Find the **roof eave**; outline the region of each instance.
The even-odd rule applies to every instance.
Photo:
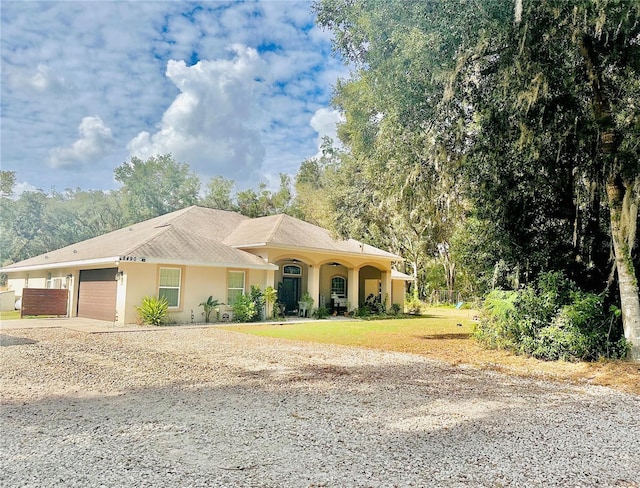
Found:
[[[118,256],[109,257],[71,261],[65,261],[53,263],[46,263],[15,267],[0,268],[0,272],[5,273],[21,272],[50,269],[63,268],[69,268],[98,265],[107,264],[112,264],[117,267],[120,257]]]
[[[246,249],[262,247],[271,247],[275,249],[316,252],[333,253],[348,256],[358,257],[365,256],[378,258],[395,262],[403,262],[406,260],[399,256],[391,254],[387,256],[385,255],[375,254],[364,252],[360,252],[344,251],[331,249],[310,247],[292,246],[282,244],[262,243],[254,243],[256,244],[238,245],[231,245],[230,247],[241,249]]]
[[[145,258],[145,264],[158,264],[173,265],[188,266],[207,267],[230,268],[248,269],[267,270],[278,270],[279,266],[269,263],[262,264],[254,263],[222,262],[198,261],[183,260],[156,258]]]

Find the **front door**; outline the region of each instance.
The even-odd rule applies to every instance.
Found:
[[[298,303],[300,296],[300,277],[283,277],[282,286],[279,292],[278,300],[286,306],[285,313],[290,313],[298,309]]]

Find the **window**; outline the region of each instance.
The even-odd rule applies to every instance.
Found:
[[[173,308],[179,307],[180,303],[181,268],[160,268],[159,287],[159,293],[158,291],[159,298],[165,297],[170,307]]]
[[[296,265],[285,265],[283,268],[283,274],[290,275],[301,275],[301,267]]]
[[[337,295],[339,297],[346,297],[346,281],[344,277],[337,276],[337,277],[332,278],[331,283],[331,296]]]
[[[48,273],[45,285],[45,288],[50,289],[61,289],[62,287],[62,278],[52,278],[52,273]]]
[[[244,294],[245,282],[245,271],[228,271],[228,288],[227,305],[233,305],[237,299],[238,296]]]

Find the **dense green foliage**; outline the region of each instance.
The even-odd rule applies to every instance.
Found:
[[[96,191],[68,190],[62,193],[52,191],[48,193],[40,191],[22,193],[18,198],[0,197],[0,263],[5,264],[31,257],[123,227],[128,223],[125,217],[121,200],[115,194]]]
[[[187,164],[175,162],[170,154],[166,154],[143,161],[135,157],[115,169],[114,173],[116,181],[123,184],[121,192],[130,220],[136,222],[145,220],[181,209],[197,203],[200,186],[200,182],[197,176],[191,172]]]
[[[637,208],[638,190],[639,79],[638,2],[548,0],[522,3],[523,10],[516,15],[513,2],[440,0],[434,1],[325,0],[317,4],[319,23],[334,33],[336,49],[355,65],[351,78],[339,84],[334,102],[347,116],[338,133],[347,150],[336,170],[338,186],[331,196],[337,232],[383,245],[406,257],[418,281],[420,296],[428,296],[428,262],[436,255],[447,287],[478,293],[489,289],[495,266],[501,259],[517,282],[533,279],[541,270],[564,269],[584,286],[600,290],[609,273],[609,244],[611,236],[604,185],[618,177]],[[615,162],[602,151],[601,134],[614,127],[621,149]],[[596,104],[606,95],[611,115],[604,122]],[[594,89],[593,78],[598,73],[603,94]]]
[[[481,295],[496,287],[518,288],[534,281],[540,273],[560,269],[585,291],[599,293],[616,288],[626,334],[640,342],[640,303],[638,297],[638,208],[640,192],[640,2],[628,0],[549,0],[508,2],[497,0],[320,0],[316,6],[320,25],[332,31],[336,48],[353,66],[351,77],[337,85],[334,103],[346,117],[338,133],[345,148],[331,171],[335,185],[328,198],[336,232],[387,247],[406,257],[421,298],[428,297],[433,283],[443,281],[447,289]],[[612,275],[611,247],[614,251],[616,275]],[[439,276],[434,274],[434,260],[442,266]]]
[[[328,308],[323,306],[316,308],[313,310],[312,317],[320,320],[321,319],[325,319],[329,317],[330,316],[330,312]]]
[[[579,290],[576,285],[558,272],[542,274],[536,282],[518,291],[493,291],[486,298],[481,321],[474,330],[474,336],[488,347],[506,349],[522,354],[528,354],[540,359],[551,360],[596,360],[602,357],[609,358],[624,358],[628,351],[628,345],[621,333],[619,309],[613,307],[605,314],[604,296]]]
[[[151,296],[147,296],[143,298],[141,305],[135,307],[139,317],[142,323],[155,326],[159,326],[166,320],[168,313],[168,303],[166,298],[164,297],[159,298]]]
[[[250,295],[246,294],[242,294],[237,297],[236,301],[232,304],[233,316],[233,320],[236,322],[251,322],[259,320],[259,313],[256,304]]]

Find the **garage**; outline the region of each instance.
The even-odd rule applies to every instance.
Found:
[[[104,269],[80,270],[79,284],[78,307],[77,316],[87,318],[109,321],[115,321],[116,306],[117,286],[116,275],[119,269],[115,268],[102,268]]]

